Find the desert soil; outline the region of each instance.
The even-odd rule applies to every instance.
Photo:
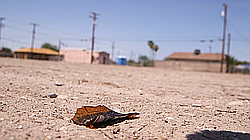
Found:
[[[171,69],[164,69],[140,67],[121,66],[109,65],[93,65],[87,64],[34,60],[30,60],[6,58],[0,58],[0,135],[0,139],[38,139],[42,140],[49,139],[152,139],[242,139],[250,139],[250,75],[238,74],[226,74],[206,72],[178,71]],[[75,113],[77,108],[87,105],[100,105],[104,105],[112,109],[120,110],[120,112],[140,112],[140,118],[131,120],[127,120],[102,128],[92,129],[74,124],[71,120]],[[58,98],[49,98],[50,94],[56,94]]]

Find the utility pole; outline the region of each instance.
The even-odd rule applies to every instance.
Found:
[[[31,59],[33,59],[33,51],[34,45],[35,35],[36,31],[35,33],[36,27],[37,26],[39,25],[35,23],[31,23],[29,24],[33,25],[32,39],[31,44]]]
[[[6,19],[2,17],[0,17],[0,48],[1,46],[1,30],[3,27],[2,20]]]
[[[223,5],[225,7],[224,14],[224,24],[223,35],[222,46],[221,61],[220,71],[222,74],[223,70],[223,66],[224,58],[224,53],[225,39],[226,29],[227,15],[227,6],[224,2]]]
[[[67,46],[67,44],[64,44],[61,40],[60,38],[59,40],[58,51],[60,51],[61,47],[62,46],[68,47]]]
[[[89,17],[92,18],[93,18],[93,24],[92,37],[92,42],[91,55],[91,65],[93,63],[93,59],[94,59],[93,55],[94,45],[94,39],[95,27],[96,23],[97,24],[96,20],[96,16],[98,16],[100,15],[94,12],[92,12],[90,13],[94,15]]]
[[[230,66],[229,61],[230,47],[231,38],[231,34],[229,32],[228,37],[228,42],[227,46],[228,44],[227,51],[227,71],[226,71],[228,74],[229,70],[229,64]]]
[[[131,51],[130,61],[131,60],[132,60],[133,55],[133,51]]]
[[[59,54],[58,56],[58,60],[59,62],[61,58],[60,55],[61,43],[61,39],[59,39],[58,50]]]
[[[60,38],[59,40],[58,51],[60,51],[61,47],[62,46],[68,47],[67,46],[67,45],[62,42]]]
[[[114,61],[114,49],[115,45],[114,47],[115,42],[112,42],[112,61]]]
[[[61,45],[61,39],[59,39],[58,51],[60,51]]]
[[[209,53],[212,53],[212,46],[210,44],[209,49]]]

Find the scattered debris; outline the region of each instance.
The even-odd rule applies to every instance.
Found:
[[[236,113],[238,111],[234,110],[228,110],[228,113]]]
[[[166,119],[170,120],[174,120],[173,119],[172,117],[166,117]]]
[[[50,96],[50,98],[57,98],[57,95],[56,94],[52,94],[48,96]]]
[[[21,129],[23,129],[23,127],[24,126],[20,125],[16,128]]]
[[[57,82],[54,84],[57,86],[62,86],[64,84]]]
[[[184,107],[188,107],[188,104],[180,104],[180,106]]]
[[[30,137],[32,135],[30,133],[26,133],[26,136]]]
[[[120,128],[115,129],[113,130],[113,134],[118,134],[119,131],[120,133]]]
[[[198,104],[192,104],[192,107],[202,107],[202,105]]]
[[[75,124],[88,126],[91,125],[98,123],[114,120],[121,119],[132,119],[139,118],[139,113],[135,112],[136,113],[128,113],[124,114],[122,113],[116,112],[103,105],[100,105],[96,106],[84,106],[80,108],[78,108],[73,119],[72,119]]]
[[[108,82],[102,82],[101,84],[105,85],[109,85],[114,87],[117,88],[121,88],[121,86]]]
[[[242,100],[246,100],[250,101],[250,98],[237,98],[235,99]]]
[[[140,131],[145,127],[148,125],[146,124],[145,124],[140,128],[137,130]]]
[[[99,131],[101,132],[107,137],[110,139],[114,139],[113,138],[110,134],[108,134],[103,131]]]
[[[26,100],[26,97],[22,96],[22,97],[19,98],[22,99]]]
[[[158,112],[156,112],[156,114],[160,114],[164,112],[160,111]]]

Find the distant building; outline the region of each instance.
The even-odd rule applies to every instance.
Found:
[[[215,53],[201,53],[200,50],[195,50],[194,53],[179,52],[175,52],[170,55],[167,57],[167,61],[156,61],[155,64],[156,67],[170,68],[184,70],[206,71],[216,72],[220,72],[221,58],[221,54]],[[226,65],[223,61],[223,70],[225,73],[226,67]],[[224,56],[225,58],[227,57],[225,56]]]
[[[233,70],[234,73],[238,73],[239,71],[239,73],[250,74],[250,64],[241,64],[236,66],[235,66]]]
[[[199,52],[201,51],[197,50],[193,53],[177,52],[172,53],[172,54],[167,57],[169,60],[186,61],[197,61],[214,62],[220,62],[221,60],[221,54],[215,53],[201,53]]]
[[[1,50],[0,48],[0,57],[13,57],[13,55],[11,51],[7,51],[7,50],[2,48]]]
[[[87,63],[91,63],[91,50],[83,49],[60,49],[59,53],[62,55],[64,55],[64,61],[68,62],[72,62]],[[93,64],[109,64],[109,54],[103,51],[94,51],[93,54],[94,59],[93,60]]]
[[[49,49],[45,48],[22,48],[20,49],[15,51],[14,54],[14,58],[30,59],[47,60],[53,60],[58,61],[62,60],[63,56],[64,55],[59,55],[59,52]]]
[[[250,64],[239,64],[241,65],[237,65],[236,68],[242,70],[250,70]]]

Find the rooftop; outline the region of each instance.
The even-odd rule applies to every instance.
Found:
[[[45,48],[33,48],[33,53],[40,54],[55,55],[59,55],[59,52],[49,49]],[[15,53],[31,53],[31,48],[22,48],[20,49],[15,51]]]
[[[221,54],[215,53],[201,53],[197,55],[198,54],[190,53],[179,52],[175,52],[173,53],[166,58],[168,58],[174,60],[172,59],[177,60],[194,60],[209,61],[221,61]]]

